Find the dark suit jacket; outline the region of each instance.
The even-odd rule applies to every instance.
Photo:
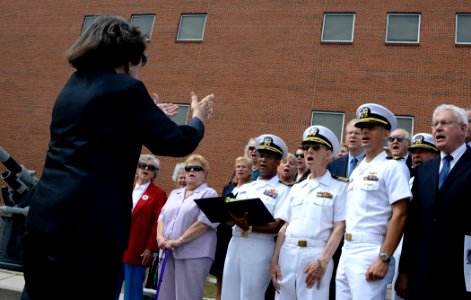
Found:
[[[167,117],[154,103],[142,82],[123,74],[118,74],[111,70],[78,71],[71,76],[58,97],[53,109],[50,130],[51,137],[44,168],[39,182],[27,196],[31,202],[27,223],[27,231],[46,234],[61,243],[69,243],[69,247],[85,247],[86,244],[105,247],[123,251],[127,245],[131,221],[132,193],[135,172],[139,156],[143,145],[156,155],[184,156],[189,154],[196,148],[204,133],[204,126],[200,119],[195,118],[186,126],[178,126]]]
[[[431,160],[421,165],[417,168],[412,190],[413,194],[400,263],[400,272],[408,274],[411,299],[471,299],[471,293],[466,293],[463,269],[464,245],[464,237],[471,234],[471,150],[468,146],[466,151],[450,172],[441,189],[438,191],[438,173],[440,162],[440,157]]]
[[[132,218],[129,242],[123,257],[123,262],[130,264],[142,264],[142,259],[141,255],[146,248],[154,252],[158,251],[158,247],[156,239],[157,229],[157,220],[161,210],[166,201],[167,197],[166,192],[162,189],[151,182],[150,184],[136,204],[135,208],[132,212]]]
[[[328,163],[327,168],[332,175],[335,175],[343,177],[348,177],[348,160],[349,156],[345,154],[345,156],[335,159],[332,161]]]

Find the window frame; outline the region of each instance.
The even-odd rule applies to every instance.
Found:
[[[312,109],[311,114],[310,126],[317,125],[321,125],[326,127],[330,129],[337,137],[340,143],[342,143],[343,142],[345,126],[345,113],[343,112],[323,111],[313,110]],[[316,114],[325,115],[334,115],[341,116],[340,136],[338,136],[334,130],[328,126],[324,124],[320,123],[314,123],[315,121],[314,115]]]
[[[471,17],[471,13],[456,13],[455,22],[455,45],[471,45],[471,40],[468,42],[458,42],[458,36],[459,16],[467,16]]]
[[[341,12],[337,12],[333,13],[324,13],[323,20],[321,36],[321,43],[353,43],[354,39],[356,15],[354,12],[347,12],[339,13]],[[351,39],[349,40],[339,40],[325,39],[324,37],[325,29],[326,17],[329,16],[334,16],[336,15],[349,15],[353,16],[352,20],[351,29]]]
[[[81,31],[81,35],[82,35],[89,29],[95,18],[99,17],[101,15],[85,15],[83,19]],[[89,20],[91,21],[86,21]]]
[[[152,23],[151,25],[149,34],[147,34],[141,27],[140,29],[147,35],[148,35],[146,40],[149,41],[152,39],[153,32],[156,18],[156,15],[154,14],[132,14],[130,20],[130,22],[136,25],[139,25],[133,22],[133,20],[134,17],[152,17]]]
[[[176,116],[170,117],[169,118],[178,125],[187,125],[190,111],[190,104],[182,103],[176,103],[174,104],[178,105],[178,113]],[[181,112],[181,108],[186,108],[186,115],[184,118],[184,123],[180,123],[178,119],[178,116],[181,116],[182,110]]]
[[[420,39],[421,19],[421,13],[388,13],[387,16],[386,24],[385,43],[388,44],[401,44],[412,45],[416,45],[420,44]],[[390,16],[418,16],[417,37],[416,41],[388,41],[389,30],[390,22]]]
[[[201,42],[204,40],[205,30],[206,27],[208,14],[206,13],[181,13],[180,18],[176,36],[176,41],[179,42]],[[183,18],[189,16],[204,16],[204,21],[202,30],[201,34],[201,38],[186,38],[182,39],[180,36],[180,31],[182,27]]]

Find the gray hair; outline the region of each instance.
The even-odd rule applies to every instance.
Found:
[[[434,110],[433,115],[433,119],[435,119],[436,115],[446,110],[448,110],[453,113],[454,116],[457,117],[458,121],[463,124],[467,125],[468,123],[468,119],[465,110],[461,108],[451,104],[443,104],[439,106]]]
[[[176,183],[177,179],[178,179],[178,175],[182,172],[184,172],[185,165],[186,164],[182,162],[175,164],[175,168],[172,176],[172,180]]]
[[[151,154],[141,154],[139,158],[138,164],[139,163],[144,163],[148,161],[151,161],[157,168],[155,172],[154,180],[160,173],[160,160],[153,155]]]

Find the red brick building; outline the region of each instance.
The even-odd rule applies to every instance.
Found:
[[[201,97],[211,92],[216,95],[214,115],[207,123],[206,136],[197,151],[209,159],[211,167],[208,183],[220,191],[229,178],[235,156],[241,155],[248,139],[264,133],[273,133],[283,138],[293,153],[300,140],[303,130],[313,122],[318,123],[326,117],[341,130],[362,103],[376,102],[386,106],[409,122],[414,132],[429,132],[433,108],[444,102],[471,108],[471,49],[467,43],[471,40],[470,1],[381,1],[282,1],[278,0],[134,1],[105,0],[89,1],[45,1],[8,0],[0,2],[1,27],[0,32],[0,93],[0,145],[17,160],[40,174],[47,148],[51,110],[56,96],[73,70],[67,63],[63,54],[81,33],[84,17],[100,14],[114,14],[129,18],[142,14],[155,16],[148,51],[150,59],[142,78],[151,93],[156,91],[163,101],[188,104],[190,91],[195,90]],[[180,16],[194,13],[203,14],[206,18],[203,41],[179,41]],[[181,159],[161,158],[163,168],[159,182],[168,192],[172,188],[171,177],[174,165]]]

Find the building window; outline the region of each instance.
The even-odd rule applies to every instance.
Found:
[[[89,28],[93,22],[98,16],[96,15],[92,16],[85,16],[84,19],[83,23],[82,28],[81,34],[85,33]]]
[[[177,41],[202,41],[204,34],[207,14],[183,14],[180,18],[179,26],[177,34]]]
[[[311,125],[321,125],[326,127],[330,129],[337,137],[339,141],[342,141],[344,124],[344,113],[326,112],[313,111],[311,118]]]
[[[155,15],[132,15],[131,18],[131,22],[138,26],[146,35],[147,39],[150,40],[152,36],[153,29],[155,20]]]
[[[420,39],[420,14],[388,14],[387,17],[386,40],[386,43],[413,44],[418,44]]]
[[[188,116],[190,109],[190,105],[186,104],[178,104],[178,112],[176,116],[170,117],[170,119],[176,123],[178,125],[185,125],[187,124]]]
[[[355,15],[354,13],[326,13],[324,15],[323,26],[322,31],[321,42],[332,42],[339,43],[337,42],[349,43],[353,42],[354,31]]]
[[[471,44],[471,14],[457,14],[456,17],[456,23],[455,42],[457,44]]]
[[[397,128],[401,128],[404,129],[410,133],[412,138],[414,131],[414,117],[406,116],[396,116],[397,122]]]

